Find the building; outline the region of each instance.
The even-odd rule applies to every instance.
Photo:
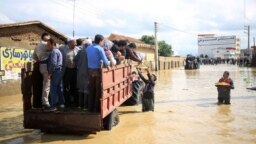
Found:
[[[232,59],[236,59],[239,57],[240,53],[240,39],[239,37],[234,35],[226,36],[220,36],[213,34],[201,34],[199,35],[198,36],[198,55],[206,55],[210,58]]]
[[[127,36],[117,34],[113,34],[113,33],[107,38],[112,41],[117,40],[117,41],[120,40],[124,40],[128,42],[129,43],[135,43],[137,47],[137,51],[142,55],[144,56],[144,60],[149,61],[154,61],[155,51],[155,46],[153,45],[146,44],[139,39],[134,38]]]
[[[16,94],[20,92],[20,74],[21,70],[24,66],[24,63],[32,60],[32,56],[33,50],[40,40],[43,32],[48,32],[55,41],[60,44],[64,42],[67,38],[66,36],[57,31],[43,23],[39,21],[30,21],[26,22],[7,24],[1,24],[0,27],[0,84],[0,96],[7,95]]]

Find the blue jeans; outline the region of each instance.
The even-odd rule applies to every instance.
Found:
[[[51,107],[57,107],[59,105],[63,105],[65,101],[64,98],[62,91],[61,85],[63,74],[64,73],[60,70],[55,70],[52,75],[50,89],[50,95],[51,101],[50,99],[51,105]]]

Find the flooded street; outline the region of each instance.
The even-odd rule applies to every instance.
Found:
[[[24,130],[22,124],[23,119],[21,95],[0,97],[0,143],[12,144],[27,143],[49,143],[53,144],[66,143],[76,143],[99,144],[103,143],[114,144],[165,144],[169,143],[182,144],[192,143],[223,144],[231,143],[234,144],[245,144],[256,143],[256,91],[246,90],[247,87],[256,86],[256,69],[246,68],[240,68],[236,66],[224,65],[216,66],[201,66],[201,70],[192,70],[186,71],[179,69],[168,71],[162,71],[157,73],[158,78],[156,90],[155,105],[155,112],[151,112],[141,113],[141,105],[128,107],[119,107],[120,119],[120,124],[112,129],[112,131],[104,131],[100,132],[95,135],[71,135],[45,134],[37,130]],[[217,91],[214,85],[222,75],[225,70],[230,71],[230,76],[234,81],[235,89],[231,91],[231,105],[217,105]]]

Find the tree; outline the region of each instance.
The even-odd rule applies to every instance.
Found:
[[[163,40],[162,41],[158,41],[159,51],[158,49],[159,56],[163,56],[168,57],[172,55],[173,54],[172,47],[172,46],[168,44]],[[155,40],[154,36],[143,35],[141,38],[141,41],[146,42],[144,43],[149,44],[154,45],[155,44]]]
[[[160,56],[169,57],[173,54],[172,47],[172,46],[168,44],[163,40],[162,41],[158,41],[159,50],[158,51]]]
[[[144,35],[141,37],[141,41],[146,42],[144,43],[154,45],[155,44],[155,40],[154,36]]]

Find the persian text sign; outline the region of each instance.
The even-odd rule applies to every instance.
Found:
[[[1,55],[0,53],[1,61],[1,70],[6,72],[4,76],[2,76],[2,80],[16,79],[20,78],[21,68],[25,67],[24,66],[24,63],[27,62],[32,61],[32,58],[33,50],[26,49],[1,47],[0,49]]]
[[[214,45],[220,45],[235,44],[236,42],[236,36],[221,36],[217,37],[199,37],[198,40],[198,44],[199,46]]]

